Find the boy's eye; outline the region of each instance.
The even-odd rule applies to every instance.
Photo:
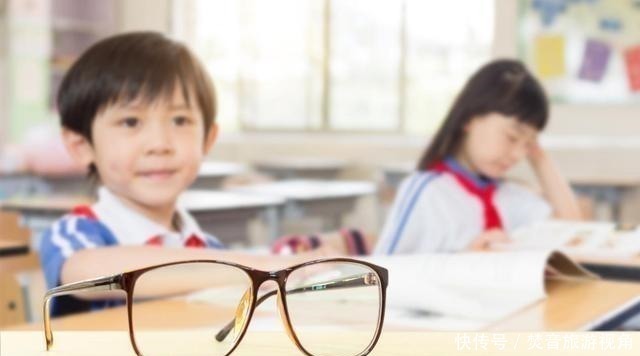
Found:
[[[176,124],[178,126],[182,126],[186,125],[190,123],[190,119],[184,116],[178,116],[173,118],[174,124]]]
[[[129,128],[134,128],[138,126],[140,122],[141,121],[137,118],[133,117],[129,117],[124,119],[123,119],[118,123],[122,126]]]

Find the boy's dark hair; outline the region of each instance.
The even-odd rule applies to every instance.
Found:
[[[194,102],[200,107],[204,120],[205,136],[209,131],[216,117],[216,101],[213,85],[204,67],[184,45],[155,32],[131,32],[110,37],[96,43],[83,53],[64,76],[57,97],[57,106],[60,114],[62,126],[83,136],[92,143],[92,125],[97,114],[107,106],[120,101],[127,102],[140,98],[147,103],[163,97],[171,98],[176,85],[181,89],[187,103]],[[95,174],[95,168],[92,164],[90,174]]]
[[[515,117],[518,121],[532,126],[539,130],[543,130],[548,120],[548,103],[544,90],[534,77],[519,60],[500,59],[490,62],[479,69],[468,81],[453,103],[447,116],[420,159],[418,165],[417,170],[427,170],[434,164],[457,152],[464,136],[464,127],[472,118],[492,113]]]

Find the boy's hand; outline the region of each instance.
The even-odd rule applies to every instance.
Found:
[[[491,249],[491,245],[495,243],[507,243],[511,241],[507,234],[502,229],[494,228],[484,232],[474,239],[468,247],[468,250],[475,251],[485,251]]]

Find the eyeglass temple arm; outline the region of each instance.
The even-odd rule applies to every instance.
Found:
[[[374,273],[366,273],[366,274],[354,277],[343,279],[338,279],[305,286],[286,291],[286,294],[294,294],[306,292],[321,291],[332,289],[337,289],[357,287],[369,286],[378,284],[378,279]],[[220,342],[224,340],[229,333],[233,328],[235,324],[235,318],[215,335],[216,340]],[[273,290],[260,297],[256,302],[256,308],[264,301],[278,292]]]
[[[50,325],[50,303],[52,298],[82,292],[90,292],[116,290],[122,290],[123,288],[120,282],[121,280],[121,275],[113,275],[115,276],[102,277],[94,279],[72,283],[53,288],[47,291],[44,297],[43,314],[46,343],[46,350],[49,351],[53,344],[53,337]]]

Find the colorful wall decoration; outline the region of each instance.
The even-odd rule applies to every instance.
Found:
[[[520,0],[519,4],[518,49],[520,57],[541,80],[552,99],[557,102],[592,104],[640,103],[640,1],[636,0]]]

